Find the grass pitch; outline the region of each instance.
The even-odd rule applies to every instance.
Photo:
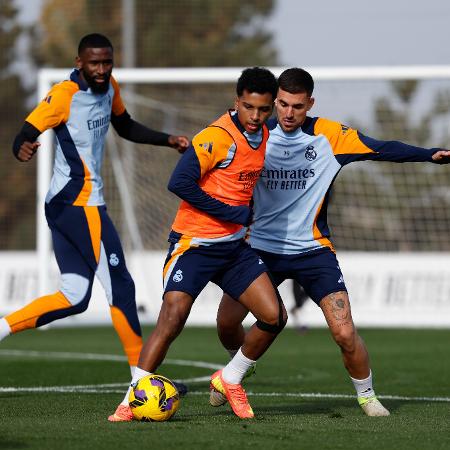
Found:
[[[326,330],[313,329],[301,336],[291,329],[284,331],[269,351],[258,364],[257,375],[249,379],[245,385],[256,416],[254,420],[243,421],[234,416],[228,406],[213,408],[208,405],[208,376],[220,365],[226,364],[227,356],[218,343],[214,328],[187,328],[176,341],[159,373],[173,379],[185,380],[191,391],[182,401],[180,409],[171,421],[160,423],[110,423],[106,420],[123,396],[130,376],[117,338],[111,327],[70,329],[56,328],[43,331],[31,330],[6,339],[0,345],[0,449],[166,449],[326,449],[450,449],[450,330],[359,330],[370,351],[376,393],[391,413],[391,417],[369,418],[364,415],[357,404],[352,386],[342,365],[339,352]]]

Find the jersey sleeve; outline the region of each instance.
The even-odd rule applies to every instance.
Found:
[[[125,112],[125,106],[121,97],[119,85],[112,75],[110,81],[113,87],[114,91],[114,95],[112,105],[112,112],[115,116],[119,116]]]
[[[54,128],[62,123],[65,123],[69,118],[71,102],[73,96],[79,89],[75,82],[65,81],[55,85],[49,92],[47,95],[29,115],[25,120],[39,130],[41,133],[48,129]]]
[[[235,145],[233,138],[224,129],[217,127],[208,127],[195,136],[192,141],[192,146],[199,163],[200,173],[200,178],[202,178],[206,173],[220,165],[227,158],[230,148]]]
[[[364,135],[358,131],[340,123],[321,118],[319,118],[314,125],[314,134],[321,134],[325,135],[330,143],[334,154],[337,160],[341,165],[345,165],[355,161],[372,160],[379,161],[402,162],[432,162],[432,155],[438,149],[427,149],[410,145],[397,141],[383,141],[374,139]]]

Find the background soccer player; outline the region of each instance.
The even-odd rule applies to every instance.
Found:
[[[117,233],[106,211],[101,173],[105,136],[111,123],[120,136],[134,142],[166,146],[182,151],[190,144],[185,136],[172,136],[152,130],[133,120],[127,112],[121,98],[118,84],[111,75],[113,67],[113,47],[105,35],[91,34],[81,38],[76,59],[76,67],[70,75],[70,79],[55,85],[44,100],[31,112],[13,144],[13,151],[19,161],[26,162],[31,160],[39,147],[38,136],[47,129],[53,129],[56,136],[56,150],[52,180],[45,202],[45,212],[52,235],[55,256],[61,272],[61,286],[58,292],[36,299],[23,308],[0,319],[0,339],[23,330],[41,326],[58,319],[83,312],[88,306],[95,274],[99,278],[104,288],[110,307],[113,324],[119,336],[133,373],[142,345],[141,331],[136,308],[134,283],[127,269],[121,244]]]
[[[354,161],[371,160],[376,161],[449,163],[450,151],[415,147],[397,141],[378,141],[344,125],[320,117],[312,118],[306,115],[314,104],[313,91],[314,83],[310,73],[298,68],[285,70],[279,77],[276,104],[277,119],[269,125],[270,133],[263,172],[254,192],[254,223],[250,229],[250,243],[268,267],[277,285],[286,279],[292,278],[302,286],[308,295],[322,310],[333,337],[341,350],[344,364],[355,386],[359,404],[368,416],[384,416],[390,414],[376,398],[373,388],[368,352],[353,323],[347,289],[331,242],[327,219],[328,196],[333,182],[342,167]],[[225,348],[232,352],[240,346],[245,334],[241,323],[247,312],[243,306],[225,294],[220,305],[217,321],[219,336]],[[212,390],[210,404],[217,406],[227,400]]]
[[[244,70],[237,83],[235,111],[229,111],[193,138],[192,145],[182,156],[170,179],[169,189],[183,200],[180,206],[169,237],[170,247],[164,267],[164,297],[156,327],[144,345],[132,383],[154,371],[161,364],[172,342],[182,330],[196,298],[209,281],[214,282],[254,314],[257,320],[245,337],[236,354],[226,367],[211,376],[211,385],[226,396],[235,414],[242,418],[250,418],[254,416],[241,383],[244,374],[266,350],[284,326],[287,319],[286,311],[266,272],[267,268],[257,255],[243,239],[252,214],[249,204],[255,184],[262,170],[268,131],[264,123],[271,115],[277,88],[275,77],[270,71],[257,67]],[[133,420],[126,396],[109,420],[114,421]]]

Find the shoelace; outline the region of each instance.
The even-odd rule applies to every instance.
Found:
[[[240,386],[236,386],[238,387],[228,387],[229,391],[233,394],[233,401],[235,400],[239,402],[240,403],[248,403],[248,402],[245,390]]]

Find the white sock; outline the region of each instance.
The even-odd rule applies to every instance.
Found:
[[[5,318],[1,318],[0,321],[0,341],[11,334],[11,329],[8,323]]]
[[[130,367],[131,377],[133,377],[134,376],[135,370],[137,366],[132,365],[128,366]]]
[[[372,373],[370,370],[369,376],[365,379],[361,379],[361,380],[350,377],[354,385],[358,397],[368,398],[376,395],[372,385]]]
[[[141,378],[150,374],[152,373],[147,371],[146,371],[136,366],[130,366],[130,369],[133,371],[132,367],[134,367],[134,372],[132,376],[132,379],[124,398],[120,404],[123,405],[128,405],[129,403],[128,399],[132,388],[131,385],[136,382]]]
[[[230,357],[231,360],[237,353],[239,349],[226,349],[226,350],[228,353]]]
[[[247,358],[242,352],[240,348],[236,354],[231,360],[224,368],[222,372],[222,376],[225,382],[232,384],[240,384],[244,376],[248,369],[257,362]]]

